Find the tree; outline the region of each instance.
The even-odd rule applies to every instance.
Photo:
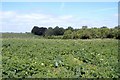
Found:
[[[73,31],[74,30],[71,26],[67,26],[69,27],[65,30],[69,30]]]
[[[47,29],[48,28],[42,27],[39,28],[38,26],[34,26],[31,32],[32,33],[36,35],[44,35],[44,34]]]
[[[109,31],[107,35],[106,34],[106,38],[114,38],[115,36],[115,34],[114,29],[109,29]]]
[[[59,33],[59,27],[57,26],[53,29],[54,31],[54,35],[58,35]]]
[[[55,36],[59,35],[63,35],[64,33],[64,28],[61,27],[60,29],[57,25],[53,30],[54,31],[54,35],[57,35]]]
[[[92,38],[100,38],[101,33],[99,29],[100,28],[91,28],[90,30]]]
[[[104,27],[100,27],[103,28],[107,28],[107,26],[102,26]]]
[[[120,39],[120,29],[115,29],[114,33],[115,31],[115,37],[116,39]]]
[[[87,29],[89,27],[85,26],[82,26],[82,29]]]
[[[120,25],[116,26],[115,25],[114,29],[120,29]]]
[[[46,36],[50,36],[54,35],[53,29],[54,28],[50,27],[46,30],[45,35]]]
[[[72,37],[72,31],[71,30],[67,30],[64,32],[63,39],[71,39]]]
[[[99,30],[101,30],[101,38],[107,38],[107,36],[109,33],[109,28],[105,27],[103,27]]]
[[[76,31],[73,31],[72,34],[72,39],[78,39],[79,37],[79,36]]]
[[[91,39],[92,38],[90,30],[86,29],[82,31],[79,36],[80,36],[81,39]]]
[[[63,35],[65,31],[64,28],[60,27],[59,30],[59,35]]]

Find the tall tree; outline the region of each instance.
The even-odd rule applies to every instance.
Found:
[[[71,26],[67,26],[69,27],[65,30],[69,30],[73,31],[74,30]]]
[[[60,29],[58,26],[56,26],[53,31],[54,31],[54,35],[63,35],[64,33],[64,28],[61,27]]]
[[[82,29],[87,29],[89,27],[85,26],[82,26]]]
[[[54,28],[50,27],[46,30],[45,35],[46,36],[50,36],[54,35],[53,29]]]
[[[44,35],[44,34],[47,29],[48,28],[42,27],[39,28],[38,26],[34,26],[32,30],[31,29],[31,33],[35,34],[36,35]]]

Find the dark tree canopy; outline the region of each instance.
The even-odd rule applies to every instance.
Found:
[[[85,26],[82,26],[82,29],[87,29],[89,27]]]
[[[107,28],[107,26],[102,26],[104,27],[100,27],[103,28]]]
[[[57,35],[55,36],[59,35],[63,35],[64,33],[64,28],[61,27],[60,29],[57,25],[53,30],[54,31],[54,35]]]
[[[67,26],[69,27],[65,30],[69,30],[73,31],[74,30],[71,26]]]
[[[46,30],[45,35],[46,36],[50,36],[54,35],[53,29],[54,28],[50,27]]]
[[[47,29],[48,28],[41,27],[39,28],[38,26],[34,26],[31,32],[36,35],[44,35],[44,34]]]

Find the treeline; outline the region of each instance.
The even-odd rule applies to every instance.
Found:
[[[100,28],[89,28],[86,26],[82,26],[82,28],[80,29],[75,29],[70,26],[69,27],[65,29],[62,27],[60,27],[56,26],[55,28],[49,27],[49,28],[34,26],[31,32],[32,33],[36,35],[43,36],[49,38],[56,38],[52,36],[63,36],[59,38],[68,39],[86,39],[99,38],[103,38],[101,39],[105,38],[109,38],[120,39],[120,26],[117,26],[113,28],[108,28],[105,26],[104,26]]]

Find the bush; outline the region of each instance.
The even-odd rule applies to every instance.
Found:
[[[63,35],[63,39],[72,39],[72,34],[66,34],[68,35]]]
[[[64,37],[62,36],[45,36],[45,38],[50,39],[62,39]]]
[[[80,37],[80,39],[91,39],[93,37],[91,35],[86,33],[87,34],[82,34]]]

